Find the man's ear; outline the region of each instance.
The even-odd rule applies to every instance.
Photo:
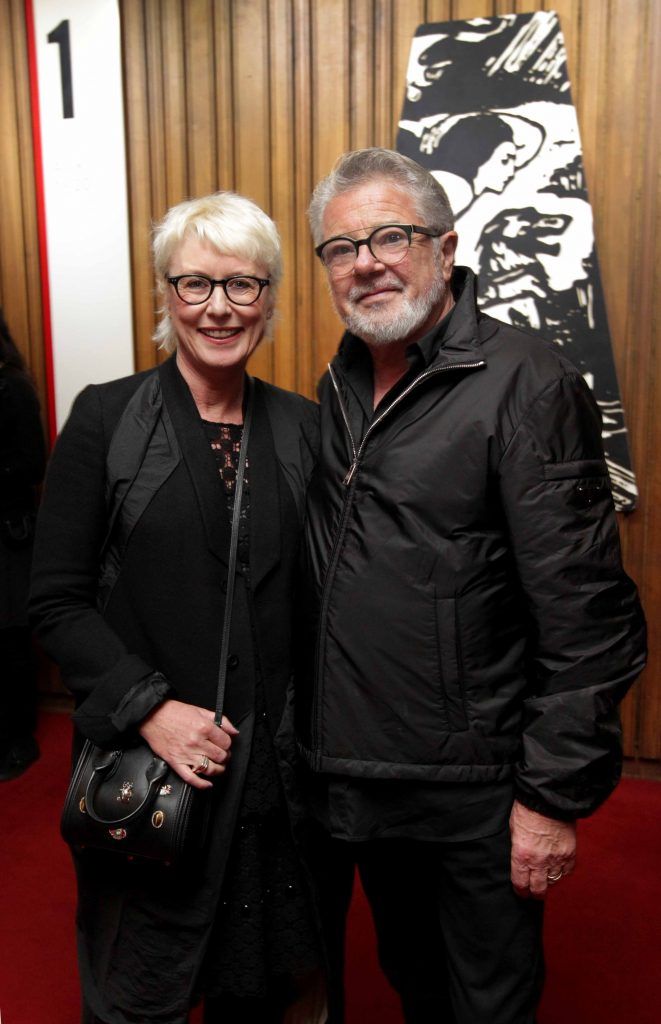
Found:
[[[458,234],[454,231],[450,231],[441,236],[440,241],[440,255],[439,260],[445,283],[449,282],[452,274],[456,249],[458,241]]]

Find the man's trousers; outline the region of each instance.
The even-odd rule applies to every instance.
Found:
[[[534,1024],[544,976],[542,944],[543,902],[517,896],[510,882],[510,839],[508,827],[495,835],[464,842],[435,842],[385,839],[366,842],[349,842],[331,838],[320,831],[316,853],[321,909],[332,976],[329,1003],[331,1015],[328,1024],[344,1024],[343,993],[344,930],[356,865],[374,918],[381,968],[401,999],[406,1024]]]

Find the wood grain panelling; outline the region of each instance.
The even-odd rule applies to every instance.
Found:
[[[661,438],[658,410],[661,402],[661,368],[657,357],[661,252],[661,201],[658,170],[661,81],[661,5],[646,5],[631,25],[632,4],[622,0],[612,0],[608,56],[610,68],[626,64],[619,74],[621,95],[611,73],[605,82],[609,102],[602,115],[607,127],[604,132],[603,201],[597,235],[603,247],[604,282],[631,437],[632,452],[641,491],[640,511],[624,520],[622,531],[626,565],[640,584],[649,624],[651,653],[650,664],[640,687],[627,699],[625,724],[628,750],[636,750],[644,757],[661,759],[661,652],[657,641],[661,594],[661,474],[658,456]]]
[[[128,199],[132,261],[133,323],[137,367],[148,365],[153,356],[153,345],[149,339],[153,329],[152,272],[144,254],[149,253],[150,222],[152,207],[151,189],[133,187],[134,181],[151,182],[151,150],[149,136],[150,115],[145,54],[145,18],[142,6],[130,4],[124,9],[123,26],[123,72],[125,97],[131,97],[131,110],[126,119],[127,159],[129,174]]]
[[[293,187],[295,202],[293,238],[295,242],[295,253],[285,252],[285,267],[295,274],[296,318],[294,324],[284,321],[275,343],[288,345],[295,350],[296,382],[297,389],[311,393],[318,360],[316,339],[312,330],[313,310],[316,295],[315,286],[316,260],[311,248],[306,220],[303,212],[306,208],[313,176],[312,163],[313,110],[310,83],[313,71],[310,22],[308,0],[293,0],[294,28],[292,47],[294,95],[293,132],[293,167],[283,186],[278,182],[278,189]]]
[[[272,157],[271,142],[272,128],[270,98],[272,94],[270,73],[268,0],[244,0],[233,5],[232,44],[234,84],[233,116],[235,127],[233,145],[235,160],[235,190],[249,196],[270,213],[274,213],[271,198]],[[261,346],[252,358],[251,365],[254,374],[274,379],[273,345],[268,343]],[[280,183],[284,184],[283,169],[279,167]]]
[[[157,162],[162,166],[165,177],[164,182],[160,185],[161,191],[152,193],[158,198],[156,209],[166,209],[182,199],[187,189],[189,163],[193,160],[192,141],[188,135],[189,91],[187,87],[186,68],[190,58],[184,43],[185,23],[179,0],[165,0],[169,13],[163,19],[156,0],[150,6],[149,25],[162,54],[162,63],[148,61],[147,67],[161,68],[161,75],[155,77],[149,94],[157,109],[156,125],[162,134],[158,139],[159,149],[164,149],[164,160]],[[215,149],[213,135],[203,143],[205,151],[211,153]],[[160,178],[158,173],[154,179],[152,188]],[[207,74],[207,91],[211,84]],[[204,94],[199,101],[204,104]]]
[[[215,130],[215,65],[213,47],[213,0],[188,0],[183,9],[184,17],[185,90],[186,104],[182,112],[184,119],[180,131],[180,137],[187,128],[184,145],[188,158],[188,188],[192,195],[204,195],[213,191],[217,173],[217,158],[218,148]],[[255,4],[244,3],[239,6],[240,11],[249,10]],[[256,44],[256,58],[261,63],[263,56]],[[170,81],[169,89],[172,94],[176,90]],[[166,135],[169,131],[169,117],[166,126]],[[258,180],[263,181],[261,172]]]
[[[573,96],[578,115],[615,356],[630,429],[632,453],[641,491],[640,510],[620,522],[626,565],[641,587],[652,634],[651,664],[623,708],[627,754],[661,760],[661,659],[654,628],[661,615],[661,474],[656,456],[661,447],[661,370],[655,352],[661,238],[658,165],[661,81],[661,0],[187,0],[120,0],[123,41],[136,360],[139,369],[155,364],[158,357],[151,341],[155,307],[149,251],[150,225],[178,200],[220,188],[233,188],[256,199],[277,221],[283,241],[285,273],[274,340],[263,345],[253,360],[253,370],[283,386],[313,395],[315,382],[336,347],[341,332],[311,245],[304,212],[313,186],[346,148],[394,144],[411,38],[419,23],[556,9],[565,35]],[[39,290],[22,0],[1,0],[0,5],[0,126],[3,148],[3,173],[0,177],[0,298],[38,379],[43,384]]]
[[[404,78],[397,75],[396,63],[402,49],[397,44],[398,38],[403,38],[402,27],[398,22],[397,12],[415,13],[416,3],[398,5],[395,0],[376,0],[373,7],[374,15],[374,60],[373,89],[375,100],[373,110],[373,134],[368,138],[360,140],[360,147],[373,145],[388,146],[393,144],[393,126],[396,122],[403,96]],[[352,82],[352,93],[364,71],[358,70]],[[359,10],[366,5],[356,1],[353,6]]]
[[[228,183],[234,183],[234,147],[233,143],[234,125],[232,114],[234,100],[233,85],[231,32],[227,30],[231,22],[231,14],[232,0],[218,0],[214,9],[214,33],[216,101],[216,120],[218,172],[219,180]]]
[[[598,45],[597,81],[601,84],[592,96],[584,94],[584,104],[592,104],[592,111],[588,108],[586,121],[594,124],[595,144],[588,184],[594,181],[596,235],[610,324],[614,339],[620,382],[625,395],[630,395],[625,404],[632,431],[632,455],[640,476],[637,442],[643,409],[639,407],[635,377],[631,376],[632,359],[637,374],[641,362],[640,337],[636,329],[638,313],[633,302],[639,273],[637,240],[642,226],[637,208],[642,164],[639,157],[646,140],[641,130],[640,101],[627,108],[618,100],[621,94],[636,96],[642,60],[646,72],[650,72],[644,39],[644,19],[635,19],[624,34],[623,7],[632,7],[613,0],[595,21],[595,30],[599,29],[599,36],[584,40],[584,53]],[[624,522],[622,531],[624,553],[630,573],[639,579],[641,566],[636,554],[641,516]],[[644,691],[628,697],[622,711],[627,737],[636,735],[636,721]],[[607,211],[616,211],[622,195],[629,197],[627,216],[609,216]],[[645,104],[645,85],[638,95]],[[642,749],[651,749],[641,735]],[[613,66],[619,67],[617,77],[610,73]],[[641,477],[640,488],[646,487]],[[628,263],[630,273],[624,272]]]
[[[393,15],[392,19],[393,41],[391,62],[392,76],[389,89],[386,94],[388,98],[391,123],[390,133],[382,135],[381,139],[370,144],[394,146],[396,137],[396,129],[404,99],[409,50],[413,36],[418,25],[426,22],[440,20],[444,20],[452,15],[442,12],[444,5],[434,4],[436,9],[432,15],[427,9],[430,3],[413,2],[400,4],[395,0],[392,4]]]
[[[0,137],[2,149],[0,179],[0,301],[10,332],[29,365],[40,392],[43,410],[45,406],[45,370],[38,242],[27,50],[23,0],[4,0],[0,5]]]
[[[375,129],[375,118],[382,105],[375,104],[375,93],[379,92],[380,82],[377,83],[377,64],[376,51],[383,42],[383,34],[379,35],[376,25],[375,11],[370,5],[351,3],[351,16],[349,49],[350,71],[350,147],[354,149],[363,147],[366,139],[372,139],[377,133]],[[380,53],[379,79],[383,73],[383,65],[387,63],[388,51],[386,54]]]

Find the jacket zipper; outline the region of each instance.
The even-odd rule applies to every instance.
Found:
[[[317,771],[320,766],[319,738],[321,730],[321,702],[319,697],[325,641],[325,620],[330,598],[331,584],[334,577],[355,488],[356,471],[369,436],[383,420],[417,385],[433,375],[454,370],[467,370],[480,368],[486,365],[484,359],[475,362],[455,363],[428,370],[416,377],[368,427],[358,448],[351,430],[348,417],[333,368],[328,364],[329,375],[337,397],[351,445],[353,456],[352,463],[342,482],[348,489],[345,495],[344,505],[323,587],[316,650],[316,663],[317,667],[314,699],[315,711],[312,740],[313,754]]]
[[[355,473],[369,436],[398,403],[399,404],[419,383],[436,374],[456,370],[477,369],[487,364],[481,360],[470,363],[455,363],[430,369],[416,377],[368,427],[357,451],[344,405],[334,372],[330,364],[328,364],[328,369],[337,397],[351,443],[353,454],[353,461],[343,481],[344,485],[349,485]]]

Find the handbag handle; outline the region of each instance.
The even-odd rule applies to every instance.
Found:
[[[246,376],[247,400],[239,456],[235,487],[228,567],[227,587],[223,627],[221,637],[221,648],[214,725],[221,726],[226,681],[232,610],[234,590],[241,506],[249,436],[252,421],[254,390],[252,377]]]
[[[169,769],[168,764],[163,760],[155,756],[145,774],[149,784],[147,792],[141,803],[125,817],[119,818],[106,819],[97,814],[93,805],[94,798],[102,782],[112,773],[123,753],[120,749],[111,753],[109,759],[95,767],[89,780],[85,794],[85,808],[90,817],[99,824],[114,826],[128,823],[136,819],[153,801],[156,791]]]

